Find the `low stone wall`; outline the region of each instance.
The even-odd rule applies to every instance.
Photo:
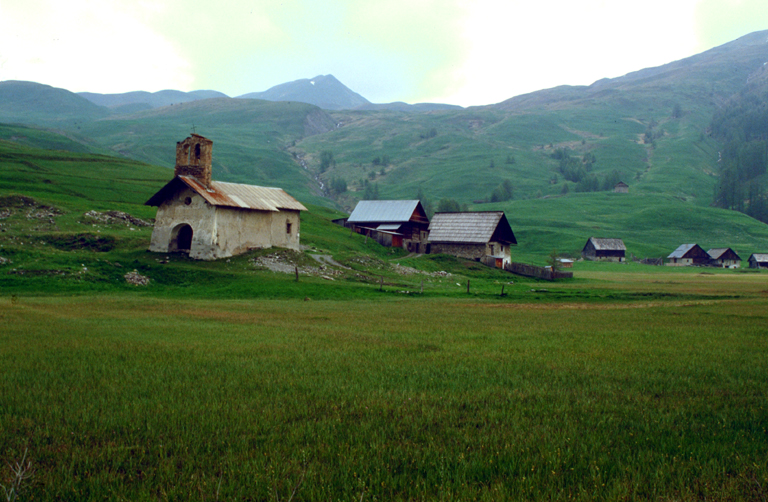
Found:
[[[554,271],[550,268],[521,263],[516,263],[512,262],[505,265],[505,270],[518,275],[543,279],[553,281],[551,280],[566,278],[573,278],[573,272],[558,271]]]

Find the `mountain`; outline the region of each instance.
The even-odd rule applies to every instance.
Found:
[[[79,121],[94,120],[108,116],[110,112],[106,109],[96,105],[80,96],[64,89],[27,81],[1,81],[0,86],[0,120],[7,122],[59,124],[68,123],[73,124]]]
[[[272,101],[294,101],[311,104],[327,110],[353,109],[370,103],[367,99],[349,89],[332,75],[319,75],[312,79],[302,79],[274,86],[266,91],[246,94],[237,97],[241,99],[260,99]]]
[[[446,110],[461,110],[463,107],[456,105],[433,103],[422,103],[410,104],[403,102],[393,102],[382,104],[370,103],[359,106],[355,109],[360,110],[385,110],[409,112],[422,112]]]
[[[79,95],[97,105],[109,108],[119,113],[132,113],[141,110],[167,106],[204,99],[227,97],[226,95],[217,91],[203,90],[187,92],[172,90],[164,90],[152,93],[144,91],[138,91],[116,94],[103,94],[88,92],[80,92]]]

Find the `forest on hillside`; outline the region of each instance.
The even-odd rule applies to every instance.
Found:
[[[733,97],[719,110],[714,114],[710,127],[711,134],[723,143],[718,163],[720,178],[714,197],[714,206],[739,211],[768,224],[768,196],[766,174],[768,163],[768,86],[763,83],[768,82],[765,78],[762,84],[758,83],[751,85]]]

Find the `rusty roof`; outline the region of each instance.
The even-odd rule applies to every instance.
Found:
[[[469,212],[435,213],[429,227],[429,242],[452,243],[485,243],[493,241],[517,244],[515,237],[503,211],[490,211],[488,212]]]
[[[264,187],[242,184],[212,181],[210,187],[206,187],[195,177],[182,175],[177,176],[162,188],[145,204],[153,206],[158,206],[183,185],[190,188],[201,196],[211,205],[268,211],[278,211],[282,209],[304,211],[308,209],[280,188]]]

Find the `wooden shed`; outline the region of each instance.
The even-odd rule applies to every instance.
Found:
[[[500,211],[490,211],[486,212],[453,212],[435,213],[429,227],[429,253],[442,253],[474,260],[492,259],[497,267],[502,268],[510,262],[511,252],[511,246],[518,244],[504,212]]]
[[[714,248],[707,251],[707,253],[710,257],[710,265],[725,268],[739,268],[741,264],[741,259],[735,251],[730,248]]]
[[[393,247],[402,247],[410,252],[425,253],[429,226],[429,220],[424,209],[419,200],[365,200],[359,201],[352,213],[346,221],[346,225],[358,233],[369,236],[384,246]]]
[[[623,181],[619,181],[614,187],[614,192],[617,193],[628,193],[629,186],[625,183]]]
[[[600,260],[621,262],[625,261],[625,257],[626,249],[625,245],[621,239],[611,238],[600,238],[590,237],[582,250],[582,256],[586,259],[594,261]]]
[[[754,253],[748,258],[749,268],[754,268],[759,269],[764,268],[768,268],[768,253]]]
[[[704,265],[709,264],[710,256],[697,244],[682,244],[667,257],[669,261],[666,265],[675,266]]]

